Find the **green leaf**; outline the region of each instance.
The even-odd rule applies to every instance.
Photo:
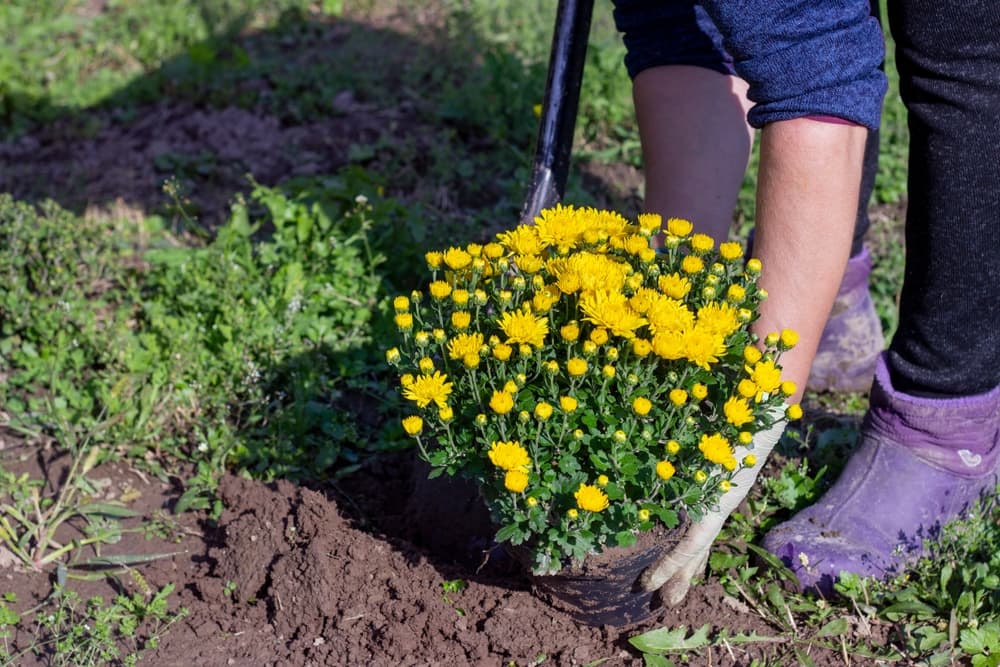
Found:
[[[680,626],[674,629],[664,628],[658,628],[628,639],[632,645],[645,653],[659,654],[697,649],[709,645],[710,641],[708,637],[709,624],[706,624],[687,637],[687,626]]]
[[[515,538],[520,536],[522,531],[519,526],[515,524],[511,524],[500,529],[496,534],[495,538],[497,542],[511,541]]]
[[[644,653],[643,655],[645,667],[675,667],[675,663],[659,655]]]
[[[846,618],[841,617],[833,620],[826,624],[817,632],[816,637],[830,637],[843,635],[847,633],[849,629],[849,624]]]
[[[180,551],[176,552],[169,552],[149,554],[120,555],[97,557],[92,557],[78,563],[73,564],[73,568],[105,567],[114,567],[131,565],[150,562],[161,559],[168,558],[185,553]]]
[[[86,516],[102,516],[114,518],[128,518],[140,516],[140,513],[123,505],[112,503],[91,503],[78,508],[78,514]]]
[[[913,616],[919,618],[929,618],[935,616],[937,612],[935,608],[925,603],[913,600],[909,601],[904,601],[895,603],[881,610],[880,614],[887,619],[895,621],[904,616]]]

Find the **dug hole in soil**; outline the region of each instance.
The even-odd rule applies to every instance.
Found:
[[[130,533],[105,554],[175,553],[138,568],[144,582],[156,589],[172,583],[171,608],[186,607],[189,614],[169,629],[157,649],[145,651],[139,664],[160,667],[382,665],[642,665],[644,660],[627,639],[657,626],[726,629],[731,633],[778,634],[763,620],[712,582],[696,585],[680,608],[658,610],[647,621],[623,627],[585,625],[533,592],[531,581],[522,567],[494,544],[485,510],[469,493],[428,495],[424,472],[408,454],[382,457],[337,487],[310,489],[282,479],[271,484],[228,475],[218,490],[226,508],[217,524],[190,512],[180,516],[175,538],[166,542]],[[128,499],[129,506],[148,516],[175,503],[180,485],[163,483],[121,465],[107,465],[92,472],[110,500]],[[753,659],[775,654],[773,643],[701,650],[684,665],[749,665]],[[7,568],[3,590],[18,592],[19,607],[32,607],[50,591],[50,575]],[[134,578],[120,576],[90,583],[70,581],[83,597],[138,591]],[[837,654],[809,650],[816,666],[845,664]],[[26,623],[13,638],[13,649],[26,648],[34,638]],[[21,665],[49,665],[47,657],[27,655]]]

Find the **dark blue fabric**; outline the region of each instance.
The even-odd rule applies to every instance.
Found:
[[[722,72],[734,71],[749,84],[748,98],[755,103],[747,117],[751,125],[759,127],[771,122],[811,115],[830,115],[847,119],[874,129],[879,126],[882,99],[888,83],[879,67],[885,53],[879,22],[871,16],[868,0],[704,0],[615,0],[615,19],[628,47],[627,65],[633,77],[646,67],[668,64],[686,64],[706,66]]]
[[[634,79],[638,73],[648,68],[667,65],[695,65],[731,75],[735,74],[732,57],[723,48],[721,35],[702,7],[694,1],[665,2],[661,0],[615,0],[614,18],[627,50],[625,64],[630,77]]]

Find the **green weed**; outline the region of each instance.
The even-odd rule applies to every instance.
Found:
[[[34,639],[31,645],[12,655],[5,651],[0,659],[4,665],[14,665],[30,653],[46,660],[46,664],[62,667],[95,667],[109,665],[136,666],[146,651],[155,649],[172,624],[185,617],[187,612],[184,608],[171,612],[167,603],[174,587],[170,584],[155,592],[139,578],[141,590],[130,595],[120,594],[109,603],[99,596],[84,601],[72,590],[58,588],[46,603],[19,617],[22,622],[29,616],[34,620]]]

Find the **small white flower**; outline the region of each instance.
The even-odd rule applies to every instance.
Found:
[[[207,452],[209,447],[208,446],[207,442],[203,441],[198,444],[197,449],[199,452],[203,453]]]
[[[800,552],[798,556],[799,561],[803,568],[808,568],[810,563],[808,555],[804,552]]]
[[[360,205],[364,205],[368,203],[368,199],[364,194],[360,194],[355,197],[355,202]]]

